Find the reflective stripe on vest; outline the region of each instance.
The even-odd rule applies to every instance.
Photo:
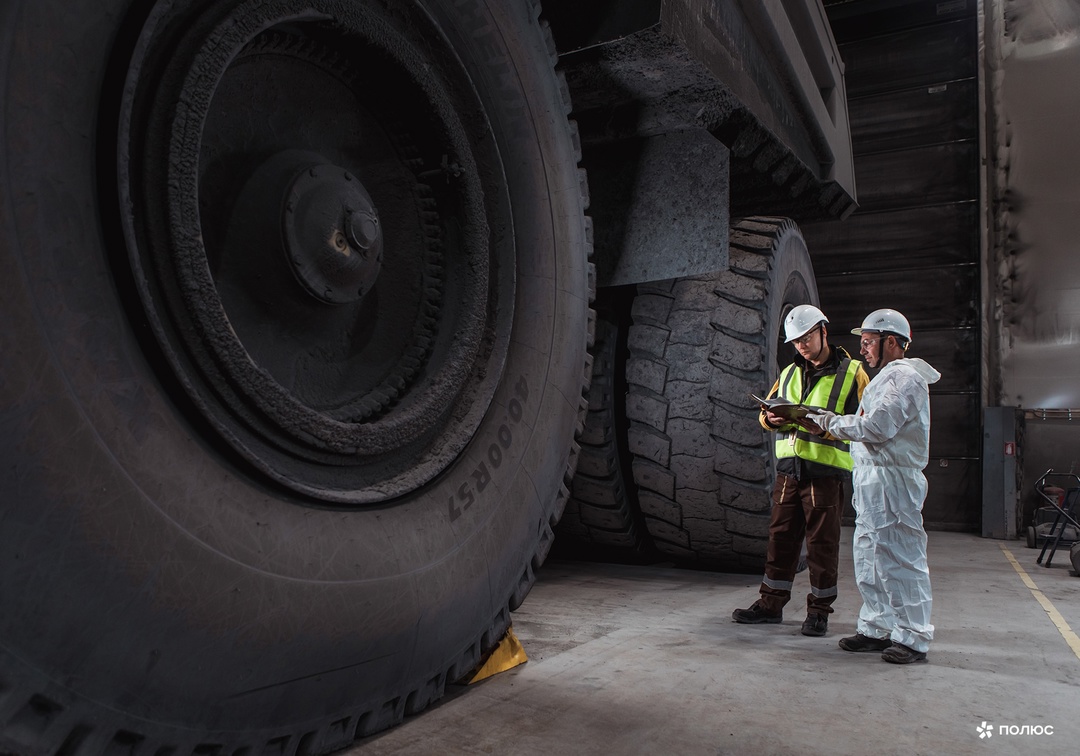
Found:
[[[841,360],[837,373],[820,377],[807,397],[803,397],[803,370],[792,363],[781,373],[777,394],[795,401],[802,397],[802,403],[808,406],[827,409],[841,415],[855,384],[855,377],[862,363],[846,357]],[[812,434],[800,427],[791,432],[778,436],[775,443],[776,458],[798,457],[805,460],[849,471],[853,468],[848,442],[823,438]]]

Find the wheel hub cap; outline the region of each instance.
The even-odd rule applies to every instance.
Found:
[[[328,304],[345,304],[358,301],[374,287],[382,262],[382,238],[378,214],[369,195],[359,180],[343,169],[327,165],[305,169],[296,176],[287,192],[283,222],[285,252],[296,278],[311,295]]]

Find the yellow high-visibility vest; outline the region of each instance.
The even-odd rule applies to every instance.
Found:
[[[777,394],[802,403],[807,406],[826,409],[839,414],[843,413],[848,399],[856,384],[855,377],[862,364],[848,357],[843,357],[836,373],[820,377],[814,385],[808,396],[803,396],[804,373],[801,367],[791,364],[782,371],[778,384]],[[852,471],[853,465],[847,441],[831,440],[814,435],[797,426],[791,433],[778,434],[775,444],[775,451],[777,459],[794,457],[848,471]]]

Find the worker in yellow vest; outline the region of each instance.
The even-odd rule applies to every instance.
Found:
[[[806,636],[823,636],[827,633],[828,617],[836,598],[843,481],[850,478],[852,462],[848,443],[826,434],[814,434],[763,406],[759,419],[763,427],[776,433],[775,449],[777,477],[773,492],[765,571],[758,600],[748,609],[735,609],[733,620],[744,625],[781,623],[783,608],[789,600],[804,538],[810,582],[806,618],[800,631]],[[854,360],[843,347],[828,344],[827,319],[819,308],[805,303],[793,308],[784,320],[786,342],[794,344],[797,354],[793,362],[782,371],[767,398],[783,397],[792,402],[841,414],[855,413],[869,378],[860,361]]]

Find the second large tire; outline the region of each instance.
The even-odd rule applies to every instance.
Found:
[[[748,393],[765,395],[790,355],[780,353],[783,316],[796,304],[818,303],[817,289],[807,248],[795,223],[784,218],[750,218],[732,223],[729,271],[638,286],[628,340],[627,383],[628,446],[633,455],[633,475],[647,530],[659,551],[680,564],[731,571],[755,572],[763,569],[774,468],[771,436],[760,427],[757,408]]]
[[[629,299],[616,293],[603,307],[598,304],[595,343],[593,350],[593,374],[589,392],[588,411],[583,432],[577,470],[571,484],[569,500],[557,530],[556,548],[561,555],[582,559],[640,563],[652,559],[655,554],[637,502],[635,486],[629,472],[629,457],[626,446],[625,389],[625,321],[628,317]]]

